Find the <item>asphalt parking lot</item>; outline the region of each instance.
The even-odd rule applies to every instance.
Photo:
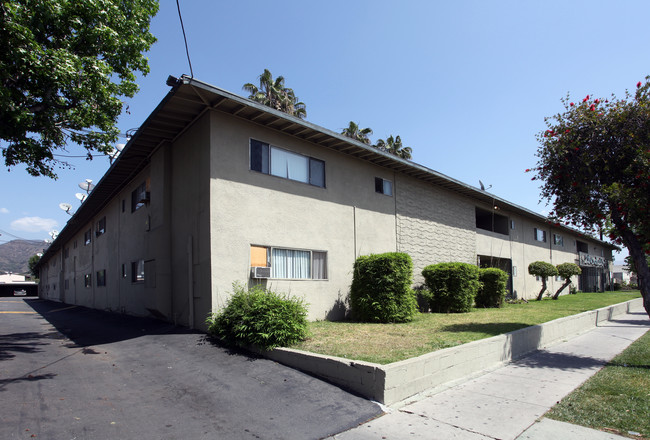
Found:
[[[320,439],[346,430],[383,413],[378,405],[310,376],[268,360],[219,346],[202,334],[151,319],[137,318],[32,298],[0,298],[0,439]]]

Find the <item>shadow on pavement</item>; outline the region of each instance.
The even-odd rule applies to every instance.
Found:
[[[38,313],[61,333],[80,347],[85,347],[122,341],[147,335],[170,334],[200,334],[200,333],[183,327],[175,326],[167,322],[150,318],[137,317],[92,309],[80,306],[74,306],[41,299],[28,299],[24,302]]]
[[[15,357],[17,353],[37,353],[43,350],[39,346],[49,345],[47,342],[41,342],[41,340],[48,337],[48,334],[44,334],[35,332],[24,332],[20,333],[16,333],[0,335],[0,361],[11,359]]]
[[[554,353],[542,350],[529,356],[516,361],[516,365],[520,365],[525,367],[538,368],[548,368],[564,370],[590,369],[595,367],[599,367],[606,364],[603,360],[595,358],[562,353]]]

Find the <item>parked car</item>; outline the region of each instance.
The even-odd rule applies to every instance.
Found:
[[[20,289],[22,290],[14,290],[13,293],[14,296],[26,296],[27,294],[26,290],[24,289]]]

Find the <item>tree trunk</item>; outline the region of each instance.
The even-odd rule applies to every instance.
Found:
[[[570,278],[565,281],[565,282],[557,291],[552,298],[553,300],[557,300],[560,294],[565,288],[571,284],[571,280]]]
[[[637,270],[638,283],[643,299],[644,308],[650,318],[650,269],[648,266],[645,256],[645,252],[641,244],[633,232],[628,229],[626,229],[621,237],[627,248]]]
[[[539,293],[537,299],[537,301],[541,301],[543,297],[543,294],[546,289],[546,279],[544,276],[542,279],[542,284],[543,282],[542,288]]]

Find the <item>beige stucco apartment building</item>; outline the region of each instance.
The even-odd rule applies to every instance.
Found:
[[[172,89],[129,141],[128,145],[41,258],[40,296],[58,301],[136,315],[153,316],[191,327],[203,327],[207,314],[223,306],[232,292],[232,283],[259,284],[306,299],[311,319],[342,318],[355,260],[360,255],[392,251],[407,252],[414,260],[414,283],[422,283],[421,270],[426,265],[450,260],[503,268],[511,274],[510,289],[520,297],[534,297],[542,284],[526,271],[530,261],[579,262],[585,273],[578,281],[583,290],[603,289],[610,270],[612,245],[551,224],[542,216],[429,169],[188,77],[168,81]],[[556,289],[561,281],[550,280],[550,289]]]

